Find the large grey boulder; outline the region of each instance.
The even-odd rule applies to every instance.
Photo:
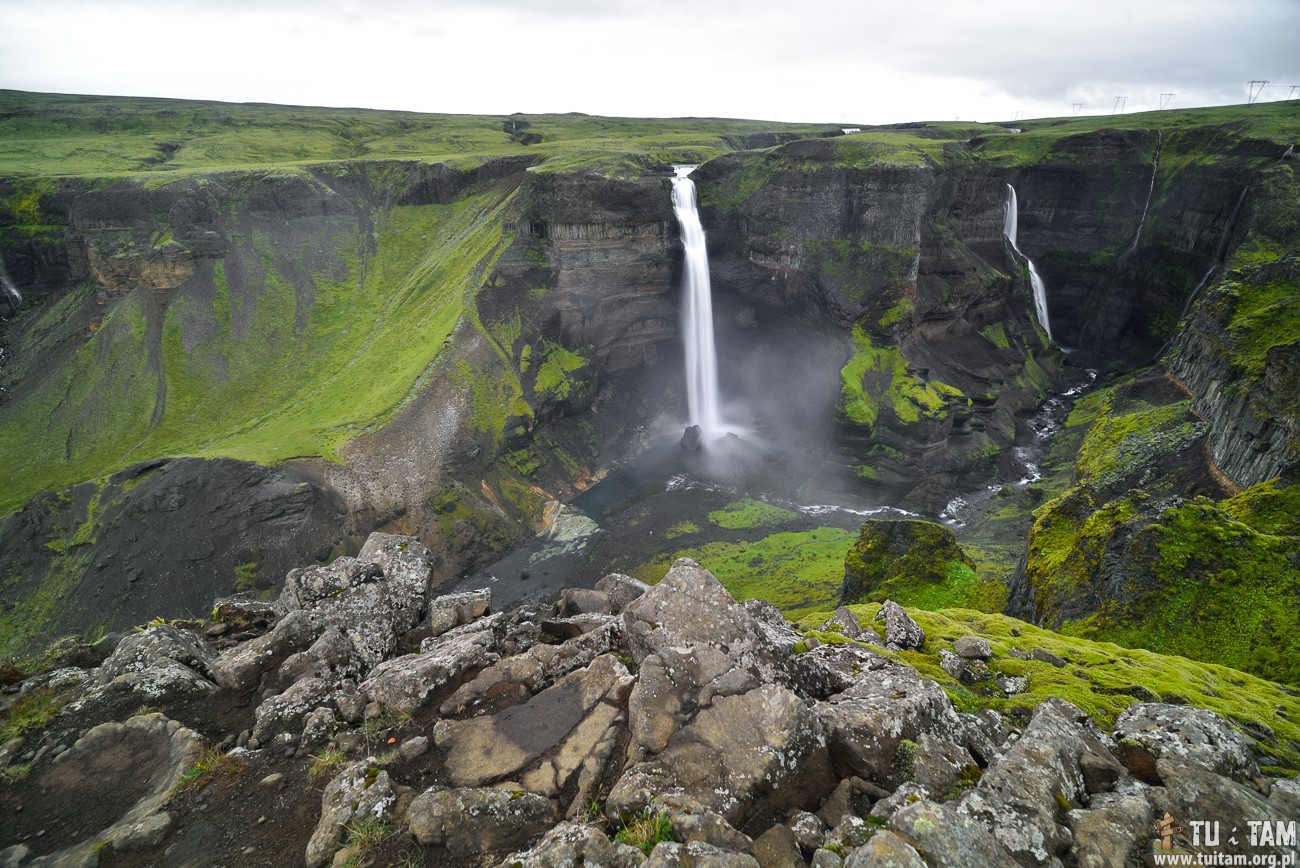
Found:
[[[769,684],[740,695],[719,697],[670,738],[664,750],[626,770],[610,792],[605,812],[614,822],[655,810],[668,808],[685,812],[715,811],[737,826],[750,816],[816,805],[834,786],[821,726],[806,704],[787,688]]]
[[[103,664],[95,671],[94,679],[97,686],[130,690],[152,699],[180,693],[189,693],[214,689],[212,666],[215,656],[211,648],[195,633],[168,625],[160,625],[126,636]]]
[[[371,757],[350,764],[325,786],[322,796],[321,817],[307,845],[305,859],[308,868],[318,868],[332,858],[343,842],[348,824],[373,820],[385,820],[391,817],[398,799],[386,771],[372,772],[375,759]]]
[[[582,865],[610,868],[632,868],[643,863],[646,857],[636,848],[611,840],[602,828],[571,821],[556,825],[528,850],[516,852],[507,857],[501,864],[503,868],[569,868]]]
[[[1264,850],[1250,845],[1250,823],[1268,822],[1276,835],[1275,821],[1300,819],[1294,816],[1279,815],[1277,808],[1252,787],[1225,776],[1213,773],[1196,763],[1183,764],[1177,759],[1161,758],[1156,764],[1163,786],[1149,788],[1144,792],[1158,819],[1167,814],[1182,826],[1192,820],[1217,821],[1220,832],[1220,844],[1216,852],[1249,858],[1268,851],[1280,859],[1282,855],[1292,855],[1291,864],[1296,864],[1300,855],[1294,847],[1276,846]],[[1239,834],[1229,833],[1235,827]]]
[[[903,838],[917,851],[925,854],[925,863],[931,868],[1005,868],[1015,864],[1014,858],[984,826],[972,819],[946,806],[926,800],[921,800],[897,810],[889,822],[889,829]]]
[[[905,838],[889,830],[882,830],[873,836],[866,844],[851,851],[844,862],[845,868],[926,868],[926,863]]]
[[[1247,781],[1259,776],[1259,771],[1252,754],[1250,741],[1211,711],[1184,706],[1158,703],[1144,703],[1131,706],[1116,719],[1113,736],[1124,751],[1138,754],[1145,753],[1152,761],[1167,760],[1178,766],[1193,766],[1218,775],[1225,775],[1239,781]],[[1120,756],[1130,762],[1141,762],[1140,757],[1126,756]]]
[[[441,721],[434,728],[434,741],[444,757],[444,767],[449,780],[456,786],[480,786],[506,780],[516,780],[529,789],[558,799],[563,793],[566,804],[583,804],[603,775],[624,721],[622,706],[633,679],[621,662],[609,654],[572,673],[522,705],[510,707],[493,716]]]
[[[566,641],[559,645],[535,644],[522,653],[507,657],[488,667],[456,690],[439,708],[443,717],[477,713],[486,708],[518,703],[502,701],[508,699],[523,701],[573,671],[587,666],[599,656],[625,650],[623,622],[616,620],[597,629]]]
[[[455,629],[423,643],[421,652],[392,658],[377,665],[359,686],[358,692],[369,700],[404,713],[410,713],[435,700],[468,672],[488,666],[498,660],[494,622],[501,615],[495,615]]]
[[[899,747],[905,740],[914,743],[922,733],[955,747],[963,744],[963,725],[946,694],[937,683],[920,677],[913,668],[890,663],[879,668],[844,691],[816,704],[815,712],[825,725],[832,760],[836,768],[881,785],[891,788],[910,777],[910,762],[899,758]]]
[[[891,600],[886,600],[873,620],[884,621],[886,647],[893,651],[921,649],[925,641],[925,632],[906,613],[901,606]]]
[[[1152,831],[1153,810],[1140,789],[1141,784],[1135,784],[1127,791],[1103,793],[1091,798],[1087,809],[1072,809],[1067,813],[1066,822],[1073,835],[1075,843],[1070,855],[1076,868],[1124,868],[1141,862],[1142,853],[1149,849]]]
[[[458,788],[445,790],[429,790],[416,797],[408,808],[406,820],[410,833],[421,845],[439,847],[458,858],[483,853],[492,853],[519,846],[553,826],[556,819],[553,805],[544,795],[531,792],[518,792],[502,788]]]
[[[757,679],[746,670],[736,666],[734,660],[719,649],[705,644],[685,649],[667,648],[642,660],[638,680],[629,698],[629,714],[634,756],[638,758],[663,750],[672,736],[701,709],[712,704],[717,697],[741,694],[759,686]]]
[[[1109,755],[1103,736],[1080,709],[1065,701],[1055,697],[1039,705],[1018,741],[985,771],[978,785],[961,800],[958,811],[981,822],[1022,865],[1049,865],[1069,851],[1073,841],[1070,829],[1061,822],[1064,805],[1079,806],[1087,793],[1079,760],[1086,754]]]
[[[617,573],[611,573],[601,578],[595,585],[595,589],[606,594],[615,613],[620,613],[634,600],[642,596],[652,587],[636,578]]]
[[[271,631],[225,651],[212,664],[213,677],[218,685],[230,689],[244,691],[257,687],[265,673],[276,669],[290,656],[309,647],[326,628],[328,622],[320,613],[295,610],[287,614],[277,622]]]
[[[771,633],[773,626],[761,621],[734,600],[713,575],[686,557],[676,561],[660,583],[625,608],[622,616],[627,627],[629,647],[638,665],[647,657],[668,649],[687,650],[701,645],[722,650],[738,667],[746,670],[761,683],[789,683],[788,651],[774,642]]]

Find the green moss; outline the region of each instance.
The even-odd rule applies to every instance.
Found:
[[[701,529],[699,525],[691,521],[682,521],[668,528],[663,535],[665,539],[673,539],[692,534],[698,533]]]
[[[874,430],[882,408],[888,408],[892,418],[904,424],[916,423],[922,418],[941,418],[947,414],[951,403],[970,403],[959,390],[939,381],[924,381],[910,374],[901,352],[897,347],[875,348],[866,332],[857,326],[852,333],[853,354],[841,371],[841,390],[839,409],[842,418],[859,427]]]
[[[980,334],[986,338],[996,346],[1002,349],[1010,349],[1010,343],[1002,322],[993,322],[980,329]]]
[[[569,376],[588,364],[588,360],[580,354],[555,343],[547,341],[544,345],[544,359],[538,368],[533,392],[539,397],[549,396],[561,401],[566,400],[578,387],[578,380]]]
[[[709,521],[720,527],[728,529],[744,529],[773,526],[797,519],[798,513],[757,500],[746,498],[729,504],[721,509],[710,512],[707,517]]]
[[[1270,734],[1259,744],[1266,754],[1279,758],[1283,767],[1300,770],[1300,699],[1277,684],[1228,667],[1140,649],[1127,649],[1111,643],[1061,635],[1003,615],[953,609],[937,612],[908,610],[927,635],[926,652],[879,652],[916,668],[925,677],[938,681],[963,710],[990,708],[1023,720],[1044,700],[1056,695],[1074,703],[1106,729],[1112,727],[1116,717],[1134,701],[1178,701],[1221,714],[1257,742],[1262,733]],[[1028,679],[1023,693],[1005,696],[996,691],[980,694],[962,685],[941,669],[939,652],[967,634],[988,639],[993,655],[990,666],[996,673]],[[1067,661],[1062,669],[1038,660],[1022,660],[1009,656],[1013,647],[1025,652],[1037,647]],[[805,630],[821,624],[830,616],[830,609],[805,614],[796,625]],[[879,611],[877,603],[849,606],[864,624]]]
[[[684,549],[675,549],[629,570],[630,575],[652,584],[660,581],[677,557],[689,557],[711,571],[736,599],[758,598],[771,603],[789,615],[796,615],[809,609],[834,607],[842,584],[844,558],[854,538],[853,534],[837,528],[824,527],[808,531],[774,533],[755,541],[726,542],[716,541]]]

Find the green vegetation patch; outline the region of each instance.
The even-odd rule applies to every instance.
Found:
[[[897,346],[874,347],[870,338],[861,327],[855,327],[852,334],[853,354],[841,370],[841,390],[839,409],[843,417],[853,424],[874,431],[882,407],[888,407],[893,418],[904,424],[917,423],[921,418],[933,419],[945,416],[953,402],[970,403],[960,390],[938,380],[924,381],[908,372],[906,361]]]
[[[960,711],[975,711],[987,707],[1024,720],[1039,703],[1056,695],[1077,705],[1103,727],[1110,728],[1119,714],[1135,701],[1167,701],[1211,710],[1227,718],[1284,767],[1300,770],[1300,698],[1269,681],[1225,666],[1075,637],[1064,636],[1003,615],[952,609],[940,612],[908,611],[926,633],[926,644],[920,652],[889,652],[873,646],[872,650],[917,668],[920,674],[941,684]],[[957,682],[940,667],[939,651],[950,650],[954,641],[969,634],[987,639],[994,654],[989,667],[995,673],[1026,680],[1023,692],[1007,696],[985,682],[970,687]],[[1027,653],[1036,647],[1067,661],[1060,669],[1047,662],[1015,659],[1009,652],[1014,648]],[[812,630],[830,618],[830,609],[804,615],[797,624],[802,630]],[[865,624],[878,612],[878,604],[849,606]]]
[[[0,513],[11,510],[38,491],[93,478],[147,458],[179,455],[239,458],[269,464],[298,455],[337,458],[341,445],[384,424],[414,396],[433,371],[431,366],[503,244],[502,215],[512,191],[490,188],[450,205],[398,206],[376,215],[373,235],[350,219],[326,218],[308,221],[281,237],[253,224],[232,232],[232,249],[224,260],[201,260],[194,278],[172,293],[136,289],[112,307],[100,327],[64,364],[45,374],[39,384],[0,410],[0,448],[14,457],[10,482],[0,494]],[[40,358],[44,342],[65,336],[41,317],[43,341],[33,336],[23,348]]]
[[[798,518],[798,513],[751,498],[747,498],[730,503],[721,509],[709,512],[707,517],[710,522],[720,527],[728,529],[745,529],[775,526]]]
[[[678,557],[689,557],[711,571],[737,600],[757,598],[771,603],[793,618],[811,609],[834,608],[842,582],[844,558],[856,535],[838,528],[822,527],[808,531],[774,533],[755,541],[726,542],[717,541],[664,554],[630,571],[630,575],[652,584],[660,581]]]
[[[578,381],[569,375],[579,370],[588,364],[588,360],[578,353],[548,340],[544,345],[544,360],[538,368],[534,389],[537,397],[550,396],[559,401],[567,400],[578,386]]]

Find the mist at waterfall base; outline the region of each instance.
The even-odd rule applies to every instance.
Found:
[[[783,532],[830,527],[856,532],[867,515],[914,515],[866,501],[835,440],[834,414],[841,387],[840,370],[852,351],[848,337],[837,327],[804,320],[790,311],[756,307],[731,290],[718,293],[697,309],[689,297],[700,290],[711,293],[702,228],[688,217],[683,227],[682,323],[677,344],[663,347],[659,364],[622,375],[629,378],[614,388],[626,394],[636,393],[661,410],[647,421],[632,459],[571,502],[548,533],[446,587],[445,591],[491,588],[494,607],[551,599],[564,587],[589,587],[608,572],[628,572],[669,550],[696,547],[718,537],[758,540],[771,530],[723,531],[708,516],[742,498],[760,499],[792,511],[797,517]],[[701,425],[701,449],[682,448],[683,430],[689,424]],[[674,529],[687,524],[703,529],[688,541],[674,539]],[[705,273],[689,274],[692,253]],[[686,205],[692,196],[675,196],[675,204]]]

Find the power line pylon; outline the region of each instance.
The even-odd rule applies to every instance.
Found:
[[[1160,110],[1165,110],[1176,94],[1174,93],[1162,93],[1159,95],[1160,99]]]
[[[1262,93],[1263,89],[1268,86],[1269,80],[1252,80],[1248,82],[1248,105],[1252,105]]]

